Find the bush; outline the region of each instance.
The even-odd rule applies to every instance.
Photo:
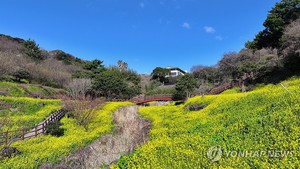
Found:
[[[59,137],[64,135],[64,129],[59,127],[63,125],[62,124],[60,121],[55,121],[50,123],[45,127],[46,129],[46,134],[50,134],[50,135]]]
[[[22,79],[29,80],[30,81],[31,80],[31,76],[30,73],[25,70],[19,70],[15,72],[11,75],[15,78],[15,79],[17,82],[21,82]]]
[[[197,111],[202,109],[206,107],[208,105],[202,104],[192,104],[187,106],[186,105],[185,110],[193,111]]]
[[[10,158],[19,154],[21,153],[15,148],[13,147],[4,147],[0,152],[0,159],[6,158]]]

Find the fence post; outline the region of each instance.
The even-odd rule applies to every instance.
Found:
[[[35,127],[35,137],[37,137],[37,124]]]
[[[26,129],[22,128],[22,140],[24,140],[25,131],[24,130]]]
[[[7,146],[8,143],[8,129],[5,133],[5,142]]]

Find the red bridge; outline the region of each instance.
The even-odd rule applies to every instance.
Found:
[[[136,97],[131,99],[130,101],[136,104],[140,104],[154,101],[173,101],[173,95],[171,94],[160,94],[158,95],[150,96]]]

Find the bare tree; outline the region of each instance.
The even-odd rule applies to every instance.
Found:
[[[121,71],[126,71],[128,68],[128,63],[124,62],[121,60],[120,60],[117,62],[118,66],[118,70]]]
[[[77,98],[77,100],[74,100],[69,97],[65,97],[65,96],[61,98],[63,100],[64,104],[63,109],[67,111],[68,113],[69,114],[76,119],[78,125],[80,125],[84,127],[86,131],[88,131],[89,125],[92,121],[97,113],[98,110],[100,109],[104,102],[104,100],[100,99],[93,99],[89,97],[87,97]]]
[[[300,19],[297,20],[293,22],[288,26],[286,28],[284,32],[284,34],[282,38],[283,48],[283,53],[285,56],[289,54],[290,53],[299,53],[300,51]]]
[[[13,67],[14,69],[14,65],[13,58],[11,57],[9,57],[9,55],[5,53],[1,52],[0,53],[0,61],[1,59],[0,66],[0,78],[2,78],[9,74],[13,72],[12,69]]]
[[[60,61],[58,61],[52,58],[49,58],[39,63],[32,62],[26,66],[29,73],[33,76],[32,78],[42,83],[49,83],[57,86],[62,87],[66,86],[72,79],[72,73],[82,70],[82,69],[77,66],[71,65],[66,65]]]
[[[74,79],[67,85],[67,89],[69,96],[73,99],[75,99],[84,98],[87,94],[92,88],[92,84],[90,79]]]
[[[0,66],[0,77],[4,77],[8,75],[10,75],[20,70],[25,70],[29,62],[30,62],[28,58],[26,58],[23,56],[19,54],[20,55],[17,55],[13,53],[8,52],[4,52],[0,51],[0,61],[1,59]]]

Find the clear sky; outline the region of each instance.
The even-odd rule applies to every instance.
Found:
[[[238,51],[243,48],[246,41],[253,39],[256,33],[264,28],[262,24],[266,17],[268,12],[278,0],[25,0],[1,0],[0,21],[0,33],[27,39],[33,39],[43,48],[47,50],[60,49],[73,55],[87,60],[98,59],[103,60],[106,66],[115,64],[119,59],[128,63],[130,67],[140,73],[150,73],[157,66],[165,67],[170,66],[178,67],[189,71],[193,65],[215,65],[225,52]]]

